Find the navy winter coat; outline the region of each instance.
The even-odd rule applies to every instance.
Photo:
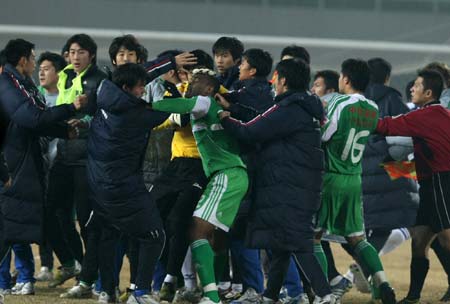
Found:
[[[31,79],[25,78],[12,66],[7,63],[0,77],[0,109],[5,115],[8,120],[8,127],[3,149],[6,162],[12,181],[12,186],[0,192],[0,202],[3,221],[3,233],[5,240],[14,243],[27,243],[40,242],[42,235],[41,223],[42,225],[43,207],[46,187],[45,179],[44,161],[39,140],[40,136],[67,138],[68,130],[67,124],[56,122],[65,120],[75,115],[75,108],[73,104],[46,108],[44,98],[35,86]]]
[[[94,208],[101,214],[116,219],[123,217],[131,217],[145,208],[152,199],[145,186],[142,168],[146,149],[151,130],[166,120],[170,114],[152,110],[144,101],[133,96],[122,90],[109,80],[104,80],[99,89],[97,100],[98,109],[91,123],[88,140],[88,182],[96,204]]]
[[[391,229],[405,227],[411,227],[415,222],[416,215],[419,201],[417,183],[410,179],[402,178],[392,181],[384,170],[379,166],[388,155],[388,145],[385,140],[384,136],[374,134],[370,136],[363,155],[362,164],[363,169],[362,176],[364,215],[366,229]],[[408,108],[402,101],[401,94],[394,89],[380,84],[370,84],[365,92],[365,96],[377,103],[379,110],[379,117],[394,116],[408,112]]]
[[[321,146],[321,136],[319,122],[323,119],[324,111],[321,102],[318,97],[310,95],[304,92],[288,92],[275,98],[275,105],[264,113],[248,123],[244,123],[231,118],[222,119],[222,124],[226,130],[238,138],[248,143],[260,143],[260,149],[257,154],[256,174],[253,202],[251,208],[246,241],[249,248],[258,248],[293,251],[301,250],[312,251],[313,232],[312,219],[320,205],[320,197],[324,164],[324,156]]]

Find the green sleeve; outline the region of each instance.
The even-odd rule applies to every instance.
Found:
[[[194,108],[197,102],[197,98],[193,97],[195,98],[170,98],[162,100],[152,103],[152,108],[155,110],[172,113],[177,113],[181,114],[190,113]]]

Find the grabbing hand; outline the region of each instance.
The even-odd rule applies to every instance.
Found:
[[[221,94],[217,93],[215,96],[215,98],[218,104],[224,109],[228,109],[230,108],[230,104]]]
[[[88,129],[89,127],[89,123],[83,120],[77,119],[72,119],[67,122],[71,127],[82,129]]]
[[[227,117],[230,117],[231,115],[231,113],[227,111],[220,111],[218,114],[218,115],[220,119],[221,120]]]
[[[175,56],[175,60],[177,68],[178,69],[184,68],[182,67],[186,65],[188,65],[186,66],[197,64],[197,57],[195,57],[192,53],[186,52],[185,52]]]
[[[76,110],[80,110],[82,108],[86,107],[88,100],[87,95],[84,94],[82,95],[77,96],[73,103],[73,106],[74,104]]]

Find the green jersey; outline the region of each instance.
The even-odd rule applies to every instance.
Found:
[[[378,119],[378,106],[372,101],[367,99],[362,95],[356,93],[351,95],[338,95],[331,99],[327,108],[328,120],[322,128],[322,138],[326,161],[325,168],[326,172],[351,175],[361,174],[362,170],[361,165],[361,161],[366,143],[369,136],[376,127]]]
[[[183,114],[187,113],[191,113],[191,122],[193,134],[202,160],[203,168],[207,177],[209,177],[216,172],[225,169],[236,167],[241,167],[246,168],[239,155],[239,147],[237,141],[223,130],[217,113],[223,109],[212,98],[204,96],[199,96],[191,98],[183,98],[167,99],[156,102],[152,104],[153,109],[166,112]]]

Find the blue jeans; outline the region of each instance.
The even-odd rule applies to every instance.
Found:
[[[35,267],[33,255],[30,244],[16,244],[12,246],[15,256],[15,264],[18,274],[17,283],[35,282],[34,275],[34,271]],[[10,273],[11,255],[10,251],[0,266],[0,288],[5,289],[11,289],[11,277]]]

